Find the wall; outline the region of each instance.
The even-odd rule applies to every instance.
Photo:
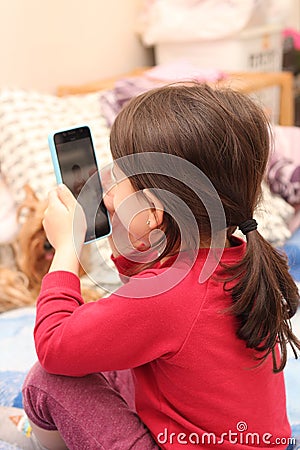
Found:
[[[0,79],[0,87],[6,86],[13,87],[30,88],[47,92],[54,92],[57,85],[62,84],[77,84],[91,81],[128,71],[138,66],[153,64],[153,56],[150,50],[143,47],[134,29],[139,0],[80,0],[0,0],[0,58],[1,62]]]
[[[291,0],[291,11],[288,22],[288,25],[298,31],[300,31],[300,0]]]
[[[153,55],[151,49],[145,49],[134,31],[136,15],[138,11],[139,0],[8,0],[0,0],[0,86],[29,88],[53,93],[58,84],[75,84],[88,82],[128,71],[135,67],[153,64]],[[288,0],[292,4],[289,24],[300,31],[300,0]]]

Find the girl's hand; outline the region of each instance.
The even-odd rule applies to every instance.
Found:
[[[64,185],[61,185],[49,192],[48,205],[44,215],[43,225],[48,239],[49,241],[56,251],[68,247],[73,246],[80,253],[84,240],[87,226],[86,223],[85,215],[82,208],[68,188]]]

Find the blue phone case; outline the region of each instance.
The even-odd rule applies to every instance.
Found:
[[[56,133],[64,131],[65,130],[58,130],[60,131],[55,131],[51,132],[48,136],[48,144],[50,149],[53,166],[57,184],[61,184],[63,182],[60,170],[59,163],[55,146],[54,140],[54,136]]]
[[[86,125],[78,125],[68,129],[62,129],[50,132],[48,136],[48,143],[50,150],[53,166],[57,184],[62,184],[63,182],[58,158],[54,140],[54,135],[75,128],[85,127],[89,128],[94,150],[95,150],[92,134],[90,128]],[[84,244],[88,244],[89,243],[94,242],[103,238],[110,236],[112,230],[110,217],[108,213],[109,232],[108,234],[101,236],[91,240],[85,241]],[[99,167],[97,156],[95,151],[94,152],[97,168]],[[100,179],[100,173],[99,176]],[[98,172],[99,174],[99,169]]]

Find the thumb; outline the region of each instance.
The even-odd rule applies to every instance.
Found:
[[[45,213],[53,208],[62,207],[68,210],[68,208],[65,204],[61,199],[59,195],[58,189],[57,187],[49,191],[48,196],[48,202],[47,207]]]
[[[54,188],[50,190],[48,194],[48,202],[47,207],[49,207],[58,202],[60,202],[60,198],[59,200],[58,195],[57,188]]]
[[[57,188],[57,194],[61,202],[65,205],[68,210],[73,210],[76,206],[77,202],[71,191],[70,191],[66,185],[62,184],[60,184]]]

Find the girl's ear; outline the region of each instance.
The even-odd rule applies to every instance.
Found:
[[[164,208],[162,204],[158,198],[148,189],[143,189],[143,193],[148,200],[151,205],[151,209],[149,211],[149,217],[147,222],[150,228],[154,229],[158,227],[162,224],[163,220],[164,212]]]

